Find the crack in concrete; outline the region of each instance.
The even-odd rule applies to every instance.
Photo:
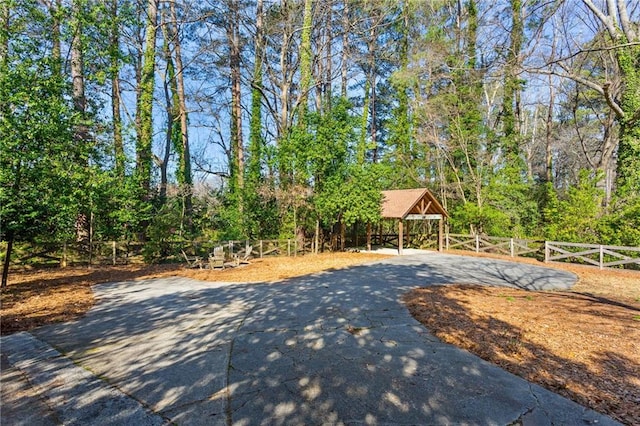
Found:
[[[525,416],[533,412],[536,407],[533,407],[526,410],[526,411],[519,415],[517,419],[513,421],[508,423],[506,426],[523,426],[523,421]]]
[[[547,419],[551,419],[550,418],[549,412],[544,409],[544,405],[542,404],[533,388],[533,384],[532,383],[528,383],[529,389],[531,394],[534,398],[536,403],[536,405],[544,414]],[[530,410],[532,412],[535,407]],[[553,425],[553,422],[549,421],[551,422],[549,423]]]
[[[249,309],[243,317],[237,326],[230,341],[229,346],[225,379],[225,386],[224,386],[226,399],[225,410],[227,426],[232,426],[232,412],[231,405],[232,399],[231,395],[230,378],[231,370],[233,369],[232,360],[233,351],[236,338],[239,334],[239,330],[244,324],[247,319],[260,305],[255,305]]]
[[[90,394],[91,398],[99,400],[106,395],[110,398],[117,398],[125,404],[126,408],[130,408],[128,400],[133,401],[134,407],[136,403],[142,411],[144,420],[148,416],[157,416],[166,423],[171,420],[153,409],[145,402],[132,395],[113,383],[104,376],[96,374],[93,370],[67,355],[62,349],[58,349],[28,332],[22,332],[7,337],[3,343],[9,345],[7,360],[12,367],[22,374],[37,395],[46,405],[52,409],[57,419],[72,423],[76,420],[70,420],[64,410],[71,410],[71,405],[62,408],[54,406],[57,397],[56,392],[63,388],[86,388],[82,393],[86,396]],[[30,358],[19,345],[31,345],[33,351],[48,354],[46,358]],[[53,373],[47,370],[47,367],[40,363],[44,362],[58,362],[57,372]],[[103,408],[107,407],[109,403],[103,403]],[[16,343],[9,343],[12,338]],[[65,405],[70,401],[66,398]],[[63,378],[55,377],[57,375]],[[74,415],[78,415],[77,411]]]

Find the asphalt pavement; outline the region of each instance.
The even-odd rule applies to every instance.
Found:
[[[548,268],[491,259],[429,253],[391,258],[380,262],[266,284],[255,283],[237,284],[204,282],[178,277],[95,285],[96,305],[81,320],[2,337],[2,424],[131,425],[288,425],[343,424],[497,425],[611,425],[617,422],[513,375],[465,351],[441,342],[414,320],[400,301],[402,294],[415,287],[453,283],[500,285],[534,290],[571,288],[576,278],[573,274]],[[44,423],[33,423],[33,413],[41,413]]]

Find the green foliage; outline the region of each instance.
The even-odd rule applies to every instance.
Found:
[[[606,244],[613,245],[622,245],[627,246],[640,247],[640,195],[623,203],[619,202],[614,204],[611,212],[600,220],[598,228],[601,240]]]
[[[600,218],[603,193],[596,185],[597,177],[591,176],[588,171],[583,170],[580,174],[578,185],[569,187],[566,192],[560,196],[553,192],[549,194],[548,202],[544,212],[545,221],[544,230],[545,238],[549,240],[573,242],[583,242],[587,243],[600,242],[598,230],[598,222]]]
[[[508,219],[508,223],[504,224],[491,235],[507,237],[505,236],[523,237],[535,235],[539,223],[540,217],[538,205],[534,197],[535,189],[532,184],[525,180],[521,175],[518,167],[509,165],[494,174],[484,190],[485,203],[502,212]]]
[[[374,223],[380,220],[382,198],[378,168],[373,165],[362,166],[354,165],[348,169],[346,176],[334,175],[327,181],[323,191],[315,196],[314,203],[318,215],[326,226],[331,226],[338,222],[343,223],[348,226],[353,224],[357,221]]]
[[[500,236],[507,235],[510,224],[510,219],[508,215],[502,211],[489,205],[488,206],[480,207],[473,203],[466,203],[456,206],[450,213],[450,224],[452,231],[462,233],[474,232],[494,236]]]
[[[246,238],[243,227],[244,221],[243,213],[237,207],[237,201],[232,193],[227,193],[222,199],[222,203],[216,205],[212,214],[211,226],[216,232],[217,237],[221,240],[234,240]]]
[[[92,180],[91,204],[94,217],[94,238],[100,240],[118,240],[122,239],[129,240],[135,240],[144,239],[145,227],[154,216],[153,204],[143,199],[142,192],[138,182],[132,176],[118,177],[111,173],[102,171],[96,171]]]
[[[521,177],[515,168],[506,167],[496,172],[481,189],[480,200],[454,205],[450,212],[452,228],[456,232],[476,232],[483,234],[500,237],[529,237],[537,234],[540,221],[539,207],[534,196],[535,188]]]
[[[79,118],[74,112],[68,97],[62,96],[67,88],[60,76],[52,71],[52,62],[45,58],[39,58],[32,52],[32,57],[21,57],[0,66],[0,129],[0,228],[4,234],[11,233],[18,239],[26,239],[42,235],[63,237],[73,234],[75,219],[80,207],[78,201],[85,187],[87,171],[83,166],[89,154],[85,145],[74,143],[73,130]]]
[[[625,115],[620,120],[620,137],[618,153],[618,171],[617,182],[621,193],[636,196],[640,195],[640,119],[639,115],[640,109],[640,47],[636,45],[616,50],[617,59],[621,70],[624,88],[621,98],[621,106]]]
[[[243,233],[244,237],[255,239],[255,238],[266,239],[276,238],[279,233],[280,218],[277,200],[273,194],[273,189],[266,183],[256,185],[255,183],[248,182],[244,189],[244,198]]]
[[[172,239],[175,240],[181,225],[181,221],[180,208],[176,204],[175,198],[172,203],[166,202],[157,213],[153,215],[146,232],[147,239],[144,246],[143,253],[146,262],[153,262],[173,254],[174,249],[170,243]]]

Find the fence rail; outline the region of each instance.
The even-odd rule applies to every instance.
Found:
[[[64,267],[68,265],[115,265],[147,262],[151,259],[166,262],[185,262],[185,255],[207,257],[217,247],[222,246],[225,257],[230,258],[246,252],[251,247],[252,256],[260,258],[274,256],[296,256],[314,252],[312,240],[284,239],[267,240],[199,241],[178,240],[167,241],[154,245],[128,241],[93,242],[90,246],[73,243],[56,243],[20,244],[14,246],[15,252],[12,263],[16,265],[58,265]],[[601,268],[619,267],[640,270],[640,247],[618,246],[534,240],[476,235],[446,233],[444,237],[446,250],[454,249],[505,255],[513,257],[520,256],[536,257],[547,262],[565,262],[591,265]],[[437,240],[426,238],[419,245],[424,248],[430,247],[437,248]],[[0,242],[0,251],[4,252],[7,243]]]
[[[640,265],[640,247],[616,246],[575,243],[571,243],[552,241],[545,241],[545,262],[551,261],[570,260],[597,266],[601,269],[608,267],[627,265]]]
[[[535,253],[540,252],[545,242],[538,240],[531,240],[516,238],[510,238],[475,235],[459,234],[449,234],[448,232],[445,236],[445,245],[446,249],[470,250],[470,251],[508,255],[512,257],[528,255]]]
[[[208,257],[213,252],[215,247],[223,247],[225,257],[230,259],[241,253],[245,253],[250,246],[253,257],[287,256],[295,256],[302,255],[312,252],[312,244],[311,240],[301,241],[294,239],[276,239],[268,240],[195,241],[181,240],[166,241],[159,243],[153,243],[106,241],[95,241],[90,244],[70,243],[24,243],[14,245],[13,265],[26,265],[59,266],[64,267],[74,265],[116,265],[142,263],[152,261],[175,262],[186,262],[185,255],[192,256]],[[0,251],[4,252],[6,244],[0,243]]]
[[[447,250],[451,249],[466,250],[482,253],[489,253],[507,255],[513,257],[539,255],[541,261],[544,252],[544,263],[553,261],[586,264],[599,267],[601,269],[612,267],[627,267],[631,269],[640,269],[640,247],[618,246],[550,241],[520,239],[464,234],[447,234],[445,236],[445,246]]]

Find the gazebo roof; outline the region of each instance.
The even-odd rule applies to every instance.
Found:
[[[383,196],[382,211],[382,218],[387,219],[405,219],[409,214],[422,215],[433,215],[438,214],[448,218],[448,214],[439,202],[427,188],[415,188],[417,189],[394,190],[382,191]]]

